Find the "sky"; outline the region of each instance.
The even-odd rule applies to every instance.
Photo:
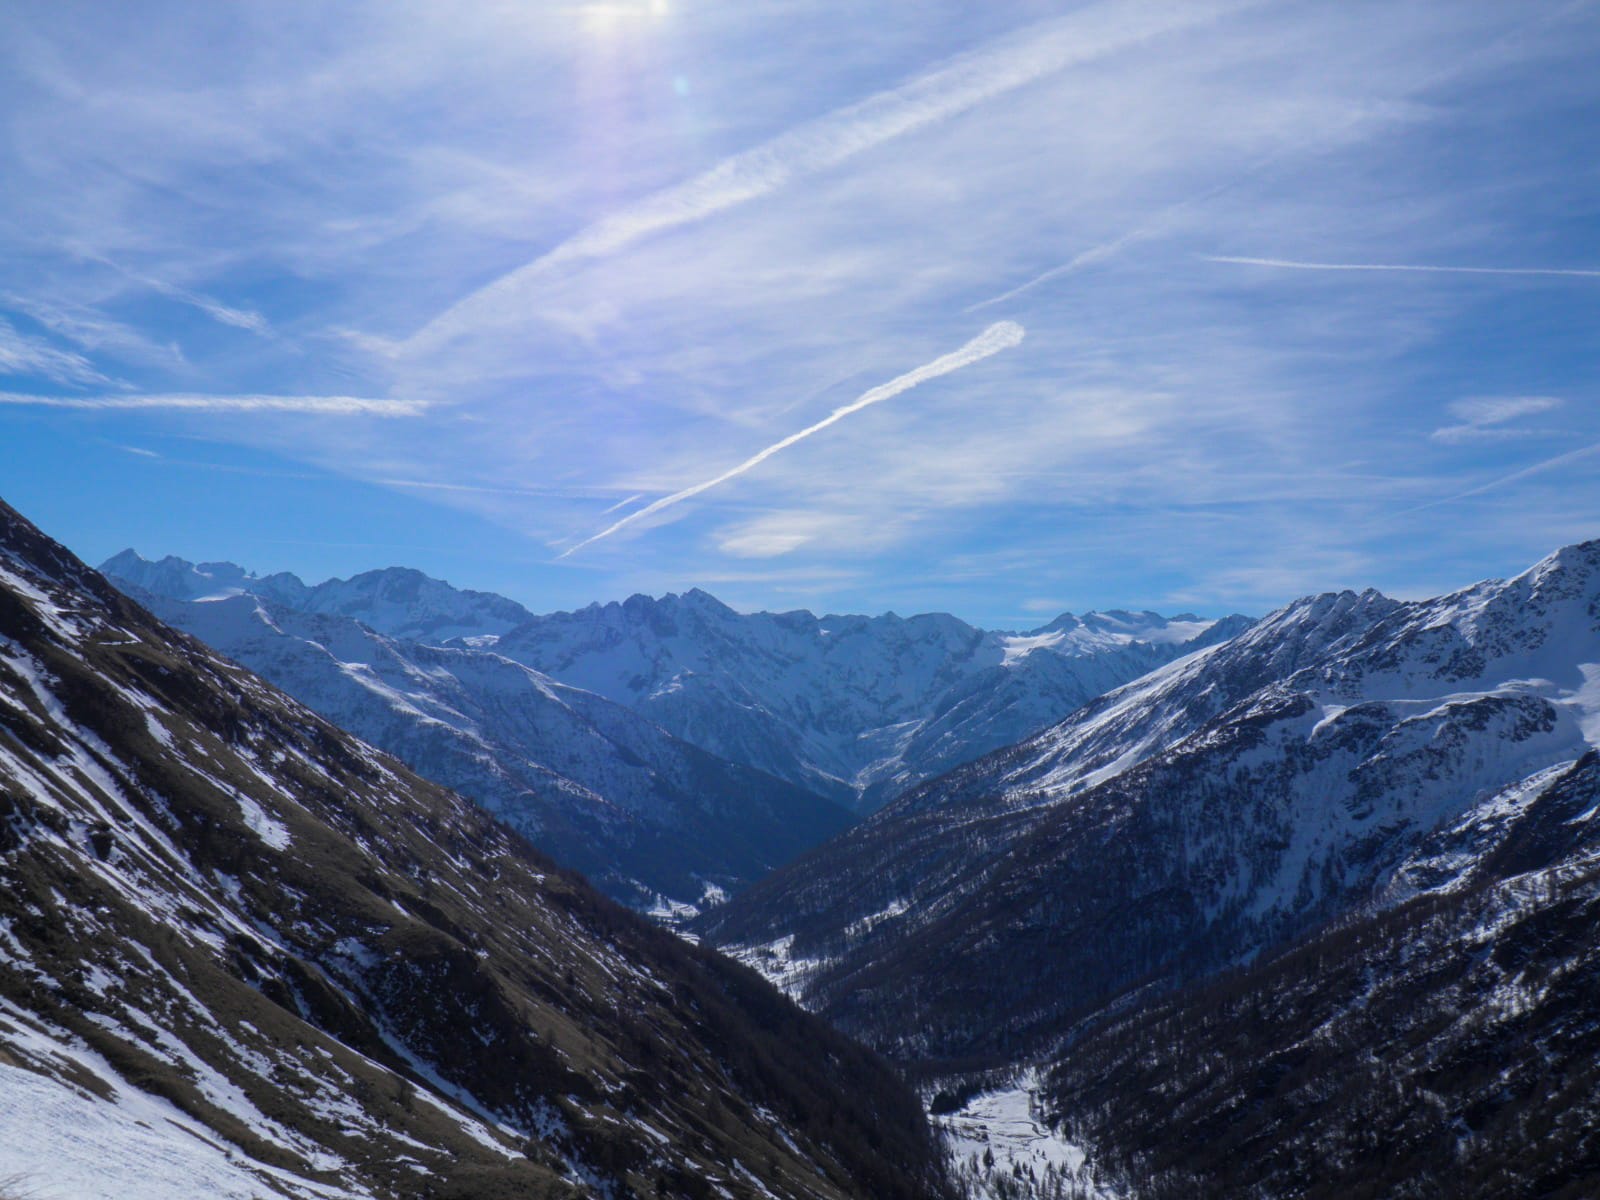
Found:
[[[1551,0],[1143,0],[848,3],[825,0],[648,0],[104,5],[12,0],[0,26],[0,495],[92,563],[126,547],[320,578],[400,563],[546,611],[700,586],[741,609],[948,611],[989,627],[1024,628],[1089,607],[1260,613],[1307,592],[1368,585],[1409,598],[1511,573],[1600,526],[1600,6]]]

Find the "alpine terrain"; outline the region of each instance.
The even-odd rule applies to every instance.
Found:
[[[1600,541],[1565,548],[1518,576],[1416,604],[1352,591],[1300,599],[1244,632],[1098,698],[1047,731],[928,783],[702,918],[698,927],[840,1026],[915,1068],[945,1095],[939,1109],[957,1114],[1025,1078],[1028,1111],[1094,1162],[1100,1178],[1142,1196],[1591,1195],[1600,1184],[1600,1109],[1592,1064],[1600,1059],[1600,999],[1593,946],[1600,892]]]
[[[934,1197],[943,1194],[940,1164],[919,1106],[885,1066],[738,966],[680,940],[603,898],[474,805],[421,778],[155,618],[0,504],[0,1139],[0,1175],[41,1196],[533,1197],[538,1196]]]

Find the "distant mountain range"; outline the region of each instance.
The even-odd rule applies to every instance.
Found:
[[[167,627],[0,503],[0,1161],[33,1167],[17,1187],[74,1194],[351,1199],[650,1196],[936,1200],[947,1195],[941,1164],[917,1101],[885,1066],[744,970],[614,905],[469,802],[428,782],[194,640]]]
[[[946,614],[818,617],[806,612],[740,614],[699,589],[658,599],[642,596],[539,617],[502,596],[459,590],[407,568],[391,568],[308,586],[289,573],[259,576],[231,563],[196,564],[172,557],[151,562],[129,549],[101,564],[105,574],[158,596],[181,601],[208,601],[249,594],[295,611],[351,618],[388,637],[495,653],[635,710],[682,740],[867,812],[915,783],[1035,732],[1106,690],[1249,627],[1241,615],[1214,622],[1185,613],[1171,619],[1149,612],[1068,613],[1028,633],[986,632]]]
[[[836,803],[871,806],[909,784],[1030,733],[1104,689],[1249,626],[1241,616],[1217,622],[1122,612],[1063,617],[1027,634],[986,633],[948,616],[816,617],[806,612],[739,614],[700,590],[537,617],[504,597],[456,589],[401,567],[308,586],[290,574],[257,576],[233,564],[145,559],[128,550],[102,564],[107,575],[170,622],[258,672],[324,715],[479,802],[617,896],[642,907],[659,902],[684,912],[762,875],[851,822]]]
[[[1600,1179],[1599,1001],[1594,950],[1600,892],[1600,541],[1562,549],[1520,576],[1414,604],[1352,591],[1305,598],[1269,616],[1244,633],[1097,698],[1051,729],[927,783],[701,918],[696,927],[844,1028],[923,1072],[970,1082],[1023,1065],[1050,1068],[1038,1102],[1137,1196],[1590,1195]]]

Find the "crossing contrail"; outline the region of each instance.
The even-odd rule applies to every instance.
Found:
[[[955,371],[1020,344],[1025,334],[1023,327],[1015,322],[1003,321],[992,325],[958,349],[865,392],[856,400],[835,410],[825,418],[765,448],[736,466],[715,477],[662,498],[624,517],[592,536],[564,551],[559,557],[563,558],[638,521],[695,496],[747,472],[776,454],[870,405],[895,397],[927,381]]]

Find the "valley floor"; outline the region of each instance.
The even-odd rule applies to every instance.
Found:
[[[974,1200],[1004,1200],[1011,1197],[1036,1197],[1041,1200],[1132,1200],[1094,1181],[1086,1150],[1053,1132],[1039,1115],[1038,1076],[1030,1071],[1009,1087],[977,1094],[955,1113],[931,1118],[943,1139],[956,1176]]]

